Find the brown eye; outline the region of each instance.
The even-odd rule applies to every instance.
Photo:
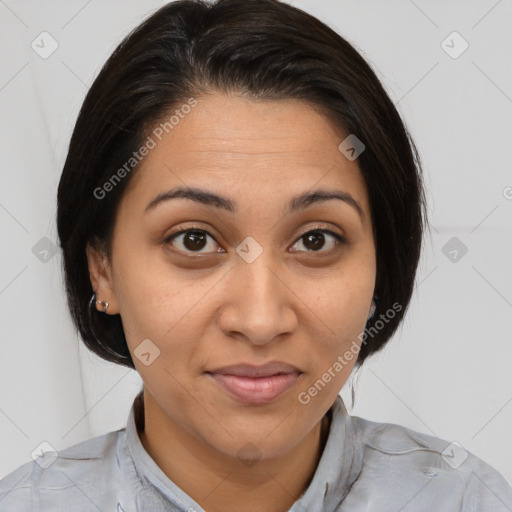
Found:
[[[189,253],[206,253],[211,252],[217,244],[211,235],[207,231],[196,229],[187,229],[175,233],[166,239],[165,243],[170,244],[177,248],[180,252]],[[221,252],[218,250],[213,250],[215,252]],[[210,238],[213,242],[209,242]]]
[[[300,237],[297,243],[302,241],[302,246],[306,249],[296,249],[296,251],[303,250],[307,252],[329,252],[335,249],[341,245],[345,244],[344,238],[338,234],[326,229],[318,230],[318,229],[307,232]],[[327,245],[327,249],[323,249],[326,247]]]

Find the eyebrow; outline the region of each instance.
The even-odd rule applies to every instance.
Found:
[[[234,213],[238,210],[236,202],[232,200],[209,191],[194,187],[178,187],[162,193],[161,193],[151,200],[145,209],[145,214],[159,205],[170,200],[180,198],[188,199],[204,205],[216,207]],[[334,199],[341,200],[356,210],[362,220],[364,220],[364,213],[360,203],[347,192],[339,190],[320,189],[312,192],[306,192],[297,196],[292,198],[288,204],[288,213],[293,213],[306,208],[313,204],[323,202]]]

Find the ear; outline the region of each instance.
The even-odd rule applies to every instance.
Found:
[[[112,275],[112,269],[104,251],[88,243],[86,247],[86,253],[87,257],[89,274],[92,287],[96,295],[96,300],[105,301],[109,303],[107,314],[119,314],[118,302],[114,290]],[[98,311],[102,311],[101,306],[96,306]]]

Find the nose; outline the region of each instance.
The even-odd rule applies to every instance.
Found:
[[[277,337],[294,332],[298,324],[296,313],[293,305],[298,300],[289,277],[283,268],[272,261],[271,251],[264,251],[257,259],[249,263],[242,258],[237,259],[226,280],[226,286],[225,290],[226,298],[218,316],[219,326],[226,336],[242,338],[255,345],[262,345],[270,343]]]

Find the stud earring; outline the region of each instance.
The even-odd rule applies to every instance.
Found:
[[[107,301],[95,300],[96,307],[100,306],[101,309],[100,310],[101,312],[106,313],[108,308],[109,304]]]
[[[376,309],[376,305],[375,298],[372,298],[372,300],[369,314],[367,318],[369,321],[374,316]]]

